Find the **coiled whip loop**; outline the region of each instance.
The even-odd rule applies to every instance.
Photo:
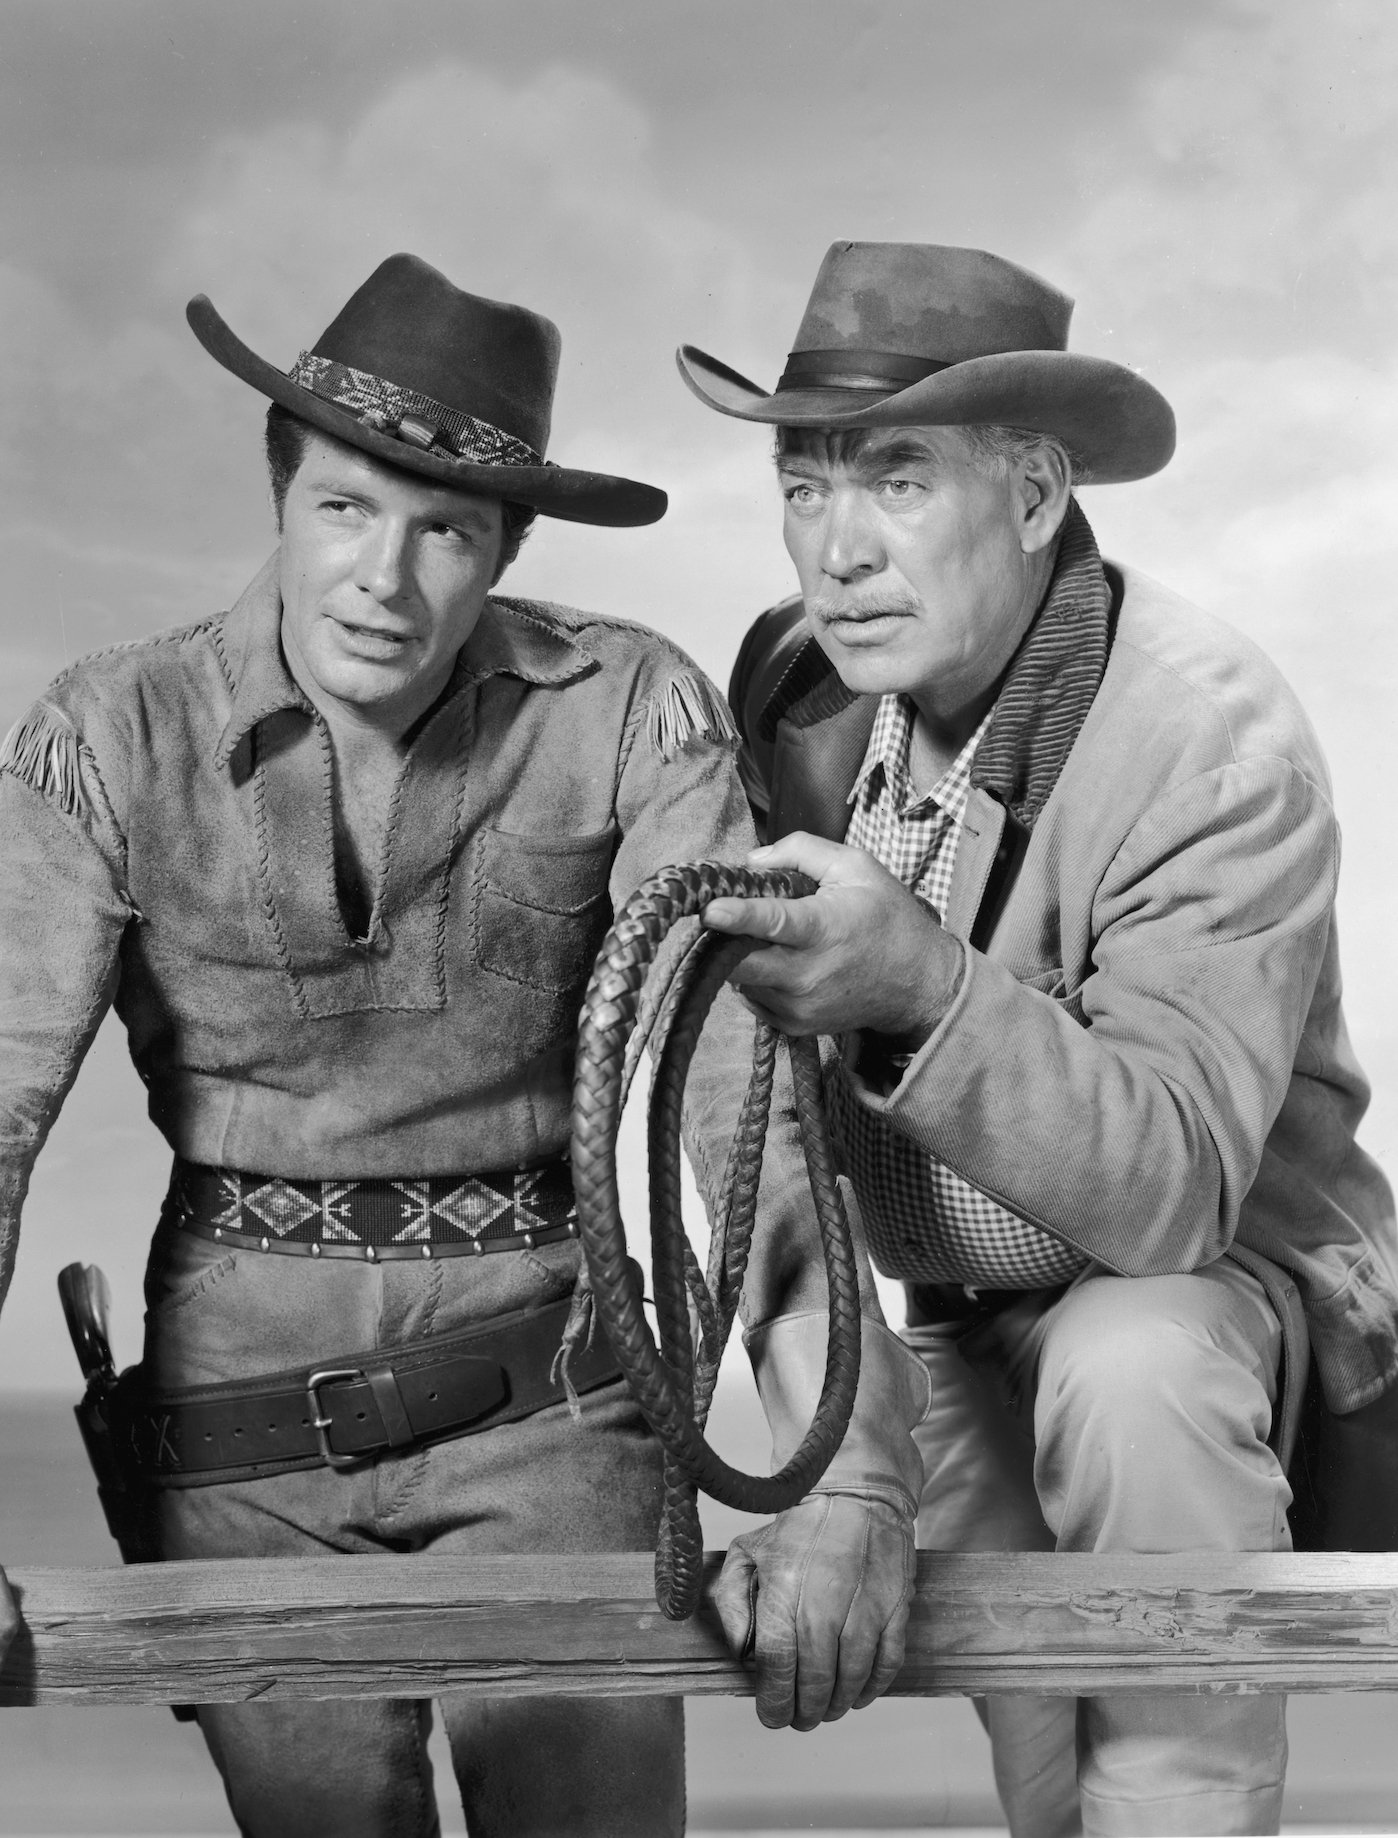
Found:
[[[611,1346],[647,1421],[665,1449],[665,1494],[656,1564],[657,1603],[671,1619],[687,1618],[698,1604],[703,1557],[696,1489],[740,1510],[773,1515],[794,1505],[820,1479],[839,1446],[852,1412],[859,1371],[859,1296],[854,1254],[825,1121],[815,1040],[788,1038],[797,1113],[821,1235],[829,1289],[830,1337],[822,1394],[806,1438],[778,1473],[752,1477],[729,1466],[707,1443],[703,1433],[721,1358],[738,1306],[752,1233],[776,1056],[777,1030],[757,1023],[753,1070],[725,1171],[706,1271],[701,1271],[687,1240],[680,1204],[680,1119],[685,1078],[705,1019],[729,972],[757,943],[702,930],[683,950],[662,997],[646,999],[650,1026],[636,1032],[646,978],[670,929],[718,897],[805,896],[816,884],[797,872],[760,872],[708,862],[669,867],[641,885],[622,909],[601,948],[584,1002],[580,1024],[573,1113],[572,1160],[580,1233],[592,1295]],[[651,1243],[659,1348],[652,1338],[628,1259],[617,1184],[615,1143],[631,1078],[648,1043],[654,1067],[649,1120]]]

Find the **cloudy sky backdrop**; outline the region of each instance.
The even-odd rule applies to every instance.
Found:
[[[399,248],[419,252],[463,286],[548,312],[565,336],[552,458],[655,480],[671,492],[671,514],[650,531],[606,532],[540,522],[510,585],[653,623],[723,680],[749,618],[791,587],[762,431],[708,413],[678,383],[672,348],[691,340],[768,384],[778,376],[821,255],[836,237],[982,245],[1043,273],[1078,298],[1074,345],[1138,366],[1175,402],[1179,455],[1158,480],[1084,494],[1104,550],[1142,566],[1246,629],[1276,655],[1312,712],[1330,752],[1346,846],[1342,925],[1351,1026],[1378,1090],[1366,1139],[1391,1169],[1398,1158],[1398,1000],[1390,963],[1394,741],[1398,250],[1398,21],[1390,0],[1171,0],[1169,5],[743,0],[417,0],[0,2],[0,558],[0,729],[82,652],[221,609],[273,545],[257,443],[264,402],[205,357],[183,324],[184,301],[204,290],[252,347],[286,366],[381,258]],[[127,1357],[135,1354],[135,1274],[166,1169],[117,1039],[100,1041],[37,1178],[12,1314],[0,1343],[0,1384],[68,1384],[51,1275],[70,1256],[98,1257],[119,1276]]]

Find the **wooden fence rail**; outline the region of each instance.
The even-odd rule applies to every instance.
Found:
[[[689,1623],[670,1624],[655,1609],[647,1554],[459,1560],[424,1556],[173,1563],[126,1569],[16,1569],[12,1574],[26,1626],[0,1672],[0,1705],[20,1705],[484,1694],[747,1694],[751,1677],[730,1655],[708,1610]],[[1301,1692],[1398,1689],[1398,1555],[1121,1556],[922,1555],[906,1666],[894,1688],[901,1695],[1158,1690]]]

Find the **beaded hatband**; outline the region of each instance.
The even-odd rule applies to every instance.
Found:
[[[287,374],[291,381],[352,414],[381,433],[399,438],[426,452],[438,446],[454,457],[481,464],[538,467],[546,463],[531,447],[488,422],[449,407],[429,397],[368,373],[304,351]]]

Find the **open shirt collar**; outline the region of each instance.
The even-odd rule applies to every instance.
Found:
[[[213,754],[216,767],[225,767],[241,740],[269,715],[295,708],[313,716],[314,708],[288,670],[282,648],[278,556],[275,552],[229,612],[223,628],[233,680],[232,707]],[[472,633],[458,655],[448,687],[448,698],[497,674],[510,674],[537,685],[563,684],[589,672],[596,663],[584,647],[540,615],[530,603],[490,595]]]
[[[957,823],[963,820],[971,786],[971,767],[978,746],[994,716],[993,706],[931,789],[924,794],[916,795],[909,773],[909,760],[916,710],[909,696],[893,693],[882,695],[863,763],[848,797],[852,806],[877,771],[881,770],[895,810],[901,818],[923,816],[934,805]]]

